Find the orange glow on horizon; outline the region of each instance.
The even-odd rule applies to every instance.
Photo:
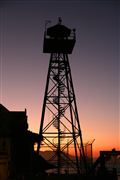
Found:
[[[102,118],[103,119],[102,115],[100,116],[101,115],[97,116],[100,118],[95,118],[95,116],[97,115],[96,113],[93,119],[89,119],[89,113],[88,116],[84,113],[81,111],[82,112],[80,117],[81,117],[80,123],[82,132],[83,140],[84,143],[86,143],[89,141],[90,141],[95,138],[95,142],[93,144],[93,157],[96,158],[99,156],[99,152],[102,150],[112,150],[114,147],[117,151],[118,150],[120,149],[119,144],[119,133],[117,129],[118,127],[117,125],[115,126],[114,122],[109,118],[111,122],[108,126],[108,122],[104,120],[103,122]],[[41,106],[39,109],[39,100],[37,105],[34,102],[32,106],[30,106],[29,102],[25,107],[23,103],[21,103],[18,105],[14,105],[11,103],[7,104],[3,104],[8,110],[13,111],[24,111],[26,107],[27,111],[28,121],[28,124],[29,130],[34,132],[39,133],[40,119]],[[73,154],[72,150],[69,150],[69,152],[72,156]],[[105,117],[104,118],[105,120]],[[84,119],[86,120],[83,120]]]

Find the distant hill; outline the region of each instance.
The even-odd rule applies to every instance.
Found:
[[[52,151],[41,151],[40,154],[44,159],[48,160],[52,160],[56,161],[57,160],[57,156],[56,152]],[[75,157],[69,154],[68,158],[66,157],[67,155],[63,153],[61,157],[61,159],[65,159],[63,160],[68,159],[69,159],[73,161],[75,160]]]

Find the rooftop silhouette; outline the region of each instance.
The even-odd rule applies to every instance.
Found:
[[[5,107],[1,104],[0,105],[0,176],[0,180],[7,179],[8,172],[9,170],[9,178],[15,178],[13,179],[21,178],[22,176],[26,177],[33,176],[37,173],[44,173],[46,169],[52,168],[54,167],[47,162],[39,155],[37,155],[34,149],[34,145],[39,141],[39,135],[28,130],[27,116],[26,111],[10,111]],[[8,166],[9,163],[9,168]]]

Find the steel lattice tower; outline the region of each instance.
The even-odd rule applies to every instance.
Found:
[[[61,20],[59,17],[59,21],[57,25],[50,27],[45,30],[43,52],[46,53],[50,53],[50,60],[48,72],[45,92],[42,113],[39,133],[40,133],[41,140],[38,144],[38,152],[44,150],[49,151],[49,157],[46,157],[47,160],[52,163],[56,166],[56,170],[58,174],[66,172],[80,173],[85,167],[85,157],[82,137],[76,102],[70,67],[69,63],[68,54],[71,54],[76,41],[75,36],[75,29],[72,30],[61,24]],[[70,151],[73,155],[74,153],[75,159],[70,155]]]

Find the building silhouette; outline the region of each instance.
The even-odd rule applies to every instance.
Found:
[[[46,168],[51,168],[51,167],[41,156],[37,155],[35,150],[34,149],[35,144],[37,143],[39,139],[39,135],[28,130],[27,115],[26,109],[25,111],[10,111],[5,107],[1,104],[0,105],[0,180],[15,179],[19,179],[23,177],[35,176],[37,174],[43,174]]]

